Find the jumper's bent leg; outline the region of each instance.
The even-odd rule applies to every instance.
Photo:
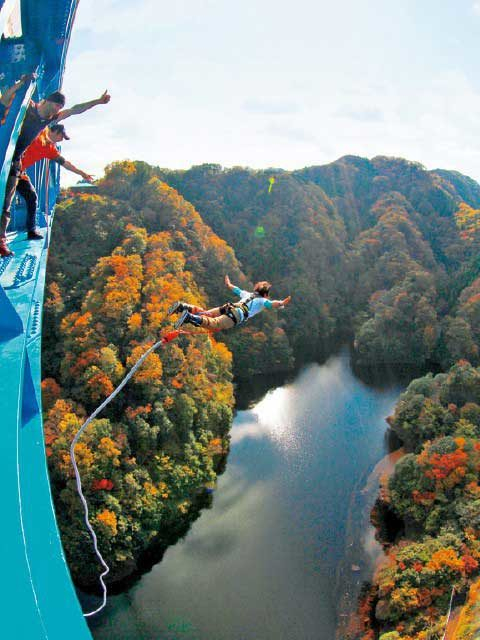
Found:
[[[199,317],[203,318],[201,326],[210,329],[220,331],[218,330],[223,330],[230,329],[235,326],[234,321],[229,317],[225,315],[220,315],[213,317],[204,315]]]

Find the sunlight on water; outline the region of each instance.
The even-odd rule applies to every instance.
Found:
[[[362,488],[369,473],[384,454],[385,416],[390,413],[399,391],[396,387],[378,390],[367,386],[354,377],[347,359],[340,354],[321,365],[308,365],[288,384],[271,390],[251,408],[237,412],[231,433],[232,443],[225,473],[219,477],[211,508],[202,512],[185,537],[169,548],[160,562],[124,595],[110,597],[106,614],[91,625],[96,640],[217,640],[330,640],[335,637],[337,609],[337,576],[339,564],[348,555],[342,576],[353,593],[360,578],[360,570],[351,575],[351,565],[362,566],[362,576],[369,576],[369,567],[375,561],[376,541],[370,532],[350,530],[348,553],[345,548],[350,505],[358,483]]]
[[[272,442],[285,454],[296,453],[305,443],[305,422],[324,426],[335,420],[331,410],[332,398],[346,392],[351,380],[346,381],[340,358],[332,358],[321,367],[309,365],[299,375],[296,383],[273,389],[247,413],[238,416],[231,437],[232,444],[236,444],[247,438],[257,439],[266,438]],[[319,413],[316,398],[320,393],[324,398],[324,405]],[[304,451],[304,456],[308,456],[308,451]],[[351,416],[356,420],[359,416]]]
[[[291,454],[298,451],[301,445],[298,424],[293,417],[295,412],[294,405],[295,390],[289,386],[272,390],[251,410],[246,414],[247,420],[241,422],[232,430],[232,444],[237,444],[247,438],[255,439],[266,438],[272,442],[285,454]]]

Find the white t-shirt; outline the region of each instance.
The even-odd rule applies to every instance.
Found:
[[[256,296],[252,299],[246,303],[248,310],[248,319],[261,312],[264,308],[271,309],[272,307],[272,301],[267,298],[260,296]],[[234,286],[232,290],[234,294],[240,297],[240,302],[244,302],[250,298],[254,293],[248,291],[242,290],[238,287]],[[242,316],[241,322],[245,320],[243,312],[240,307],[239,311]]]

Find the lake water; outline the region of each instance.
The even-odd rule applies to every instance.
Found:
[[[372,468],[385,454],[385,417],[389,415],[401,390],[398,384],[385,382],[380,386],[367,385],[354,376],[347,356],[339,354],[322,365],[310,364],[300,371],[292,381],[267,392],[251,409],[238,411],[232,430],[232,445],[225,473],[220,477],[211,509],[204,510],[185,538],[167,550],[163,560],[126,593],[110,597],[106,611],[90,623],[94,640],[297,640],[334,640],[341,598],[371,572],[372,536],[357,500]],[[350,576],[353,561],[359,574]]]

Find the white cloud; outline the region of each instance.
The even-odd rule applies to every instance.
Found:
[[[250,99],[244,102],[243,108],[248,112],[272,115],[290,115],[294,113],[298,113],[301,109],[298,103],[282,99],[275,99],[273,96],[261,99]]]
[[[337,111],[336,115],[358,121],[363,122],[379,122],[384,120],[383,112],[378,108],[377,109],[374,105],[361,108],[344,106]]]
[[[430,167],[453,168],[480,179],[480,160],[476,145],[480,132],[480,89],[475,75],[466,73],[472,50],[452,44],[466,25],[460,23],[453,33],[449,22],[428,41],[428,24],[418,23],[422,16],[398,7],[386,9],[382,0],[374,0],[363,14],[352,0],[342,0],[334,7],[325,1],[298,0],[295,14],[282,12],[274,0],[257,3],[251,0],[233,6],[223,0],[182,0],[172,5],[163,0],[139,0],[136,4],[122,0],[81,0],[64,82],[69,105],[98,95],[107,87],[112,92],[112,103],[67,121],[72,140],[63,146],[66,157],[83,168],[97,174],[112,160],[127,158],[140,159],[165,167],[184,168],[204,162],[260,168],[275,166],[290,169],[332,161],[344,154],[404,156]],[[455,58],[448,55],[450,47],[455,47]]]
[[[480,16],[480,2],[477,1],[473,3],[473,9],[474,13]]]

